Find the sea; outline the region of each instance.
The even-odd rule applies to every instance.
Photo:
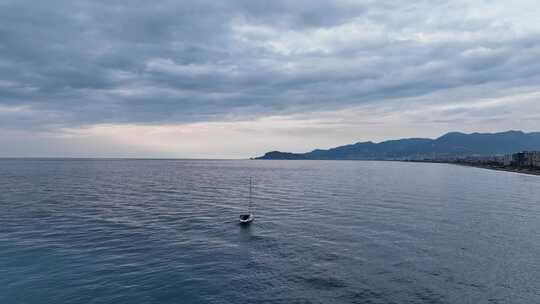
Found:
[[[79,159],[0,159],[0,304],[125,303],[403,303],[540,303],[540,176],[443,164],[364,161],[188,160]],[[254,222],[248,226],[239,225],[239,215],[248,209],[250,177],[253,181],[253,204]]]

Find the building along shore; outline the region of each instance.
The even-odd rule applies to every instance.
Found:
[[[497,170],[516,172],[528,174],[540,175],[540,151],[524,151],[522,152],[507,155],[485,156],[472,156],[460,158],[434,159],[428,159],[422,160],[419,162],[429,162],[446,163],[462,165]]]

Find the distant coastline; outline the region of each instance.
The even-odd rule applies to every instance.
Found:
[[[385,141],[380,143],[364,142],[341,146],[325,150],[318,149],[305,153],[296,153],[276,151],[269,152],[254,159],[269,160],[365,160],[446,163],[451,164],[536,175],[540,175],[540,132],[525,133],[521,131],[508,131],[497,133],[477,133],[467,134],[456,132],[448,133],[436,139],[420,138],[411,138]]]
[[[527,133],[520,131],[507,131],[498,133],[474,133],[468,134],[456,132],[447,133],[435,139],[423,138],[409,138],[385,141],[378,143],[369,141],[335,147],[328,149],[316,149],[310,152],[302,153],[296,153],[277,151],[268,152],[255,159],[326,160],[425,160],[444,160],[464,158],[474,156],[485,157],[497,155],[506,155],[524,151],[540,151],[540,132]]]
[[[502,171],[532,175],[540,176],[540,168],[530,167],[521,167],[509,165],[488,164],[476,163],[471,163],[456,161],[427,160],[406,160],[402,162],[430,163],[448,164],[460,166],[478,168],[491,170]]]

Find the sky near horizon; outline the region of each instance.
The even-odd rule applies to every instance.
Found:
[[[0,157],[139,157],[240,158],[257,156],[271,150],[302,152],[368,140],[378,141],[404,137],[437,137],[448,131],[493,132],[511,130],[540,131],[540,6],[533,0],[457,0],[453,1],[319,0],[230,1],[210,0],[184,1],[82,1],[52,0],[48,1],[0,0]]]

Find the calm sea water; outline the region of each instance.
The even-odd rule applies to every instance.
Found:
[[[0,303],[379,303],[540,303],[540,177],[439,164],[349,161],[202,161],[180,160],[16,160],[2,159],[0,166]],[[255,222],[248,228],[240,227],[236,220],[247,204],[249,176],[254,178]]]

